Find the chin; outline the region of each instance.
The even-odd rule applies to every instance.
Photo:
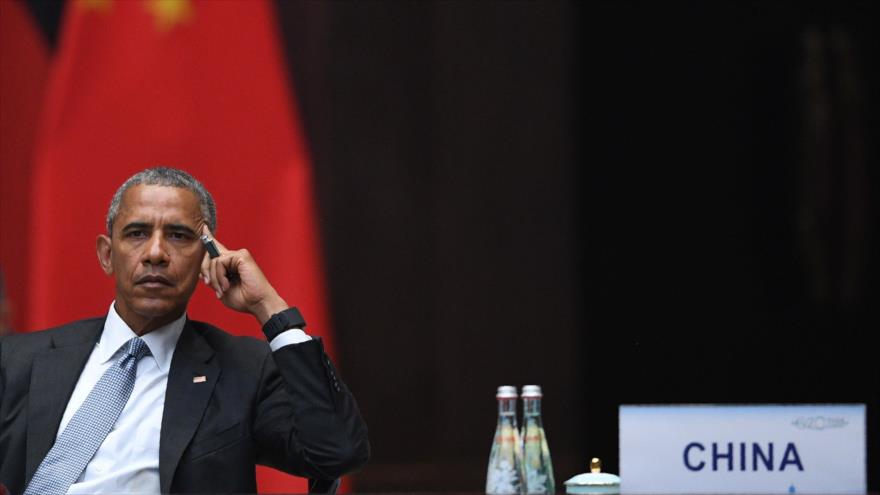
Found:
[[[158,299],[151,299],[147,300],[137,300],[133,302],[132,309],[134,313],[146,318],[159,318],[174,315],[185,310],[186,303],[180,303],[177,301],[173,301]]]

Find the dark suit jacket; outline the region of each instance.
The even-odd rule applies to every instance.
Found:
[[[160,439],[160,480],[162,492],[256,492],[255,464],[267,465],[295,475],[328,481],[363,466],[369,455],[367,431],[354,399],[325,354],[320,339],[283,347],[272,354],[267,343],[253,338],[232,336],[210,325],[187,320],[173,356],[168,379]],[[0,481],[14,494],[21,493],[52,446],[65,409],[80,374],[103,329],[104,317],[72,323],[46,331],[8,336],[0,340]],[[207,376],[206,382],[193,383],[194,376]]]

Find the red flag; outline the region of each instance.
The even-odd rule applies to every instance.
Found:
[[[49,64],[49,55],[46,43],[22,1],[0,1],[0,336],[10,325],[12,329],[26,328],[25,307],[29,248],[27,232],[30,225],[29,187],[33,165],[33,144],[37,120],[42,105]]]
[[[312,177],[303,135],[283,67],[272,5],[268,1],[114,0],[81,0],[68,6],[40,135],[34,185],[30,306],[31,326],[39,328],[106,312],[113,294],[112,280],[101,274],[95,255],[95,237],[104,230],[104,218],[113,191],[128,177],[144,167],[162,165],[185,169],[205,184],[216,199],[218,214],[217,238],[231,249],[247,247],[277,290],[291,304],[299,307],[309,323],[308,332],[322,337],[332,349],[313,206]],[[261,335],[258,323],[250,316],[235,314],[222,306],[205,286],[197,290],[188,310],[191,318],[207,321],[239,334]],[[305,482],[263,468],[258,477],[261,491],[305,492]]]

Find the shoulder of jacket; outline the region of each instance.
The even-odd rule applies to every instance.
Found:
[[[265,350],[266,352],[270,352],[266,339],[262,339],[251,336],[235,335],[208,323],[194,320],[188,321],[194,331],[203,337],[216,350],[239,349],[249,351]]]
[[[50,339],[54,336],[87,328],[94,328],[97,326],[102,326],[107,317],[97,317],[79,320],[48,328],[27,332],[19,332],[10,334],[0,337],[0,341],[5,345],[13,345],[20,342],[35,342],[46,339]]]

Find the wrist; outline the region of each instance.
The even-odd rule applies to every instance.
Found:
[[[274,314],[285,311],[289,306],[281,297],[276,294],[275,296],[262,301],[254,306],[250,312],[259,322],[262,327]]]
[[[303,329],[306,323],[298,309],[294,307],[290,307],[274,314],[263,324],[262,329],[268,341],[271,342],[282,333],[292,329]]]

